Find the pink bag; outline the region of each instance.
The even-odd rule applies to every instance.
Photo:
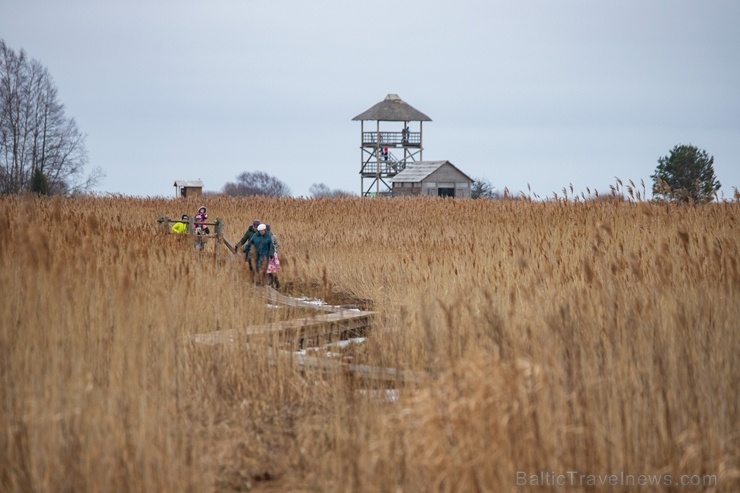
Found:
[[[267,268],[267,274],[271,274],[276,272],[279,270],[280,266],[280,262],[277,253],[275,253],[272,259],[269,260]]]

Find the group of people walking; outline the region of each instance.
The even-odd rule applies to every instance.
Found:
[[[252,281],[256,285],[261,285],[265,283],[277,289],[279,288],[279,282],[277,275],[280,265],[278,254],[279,245],[276,237],[269,224],[262,223],[258,220],[254,220],[240,240],[235,246],[235,252],[242,248]]]
[[[235,246],[235,252],[241,248],[248,267],[251,280],[255,285],[262,285],[266,283],[279,290],[279,282],[276,274],[280,267],[280,261],[278,255],[278,241],[269,224],[262,223],[258,220],[254,220],[241,239]],[[199,236],[203,234],[210,234],[210,230],[206,223],[207,217],[207,210],[205,206],[200,206],[193,220],[194,233]],[[171,229],[174,233],[181,234],[187,233],[190,219],[187,214],[183,214],[180,221],[176,222]]]

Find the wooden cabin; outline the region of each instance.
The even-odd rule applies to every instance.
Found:
[[[391,179],[393,196],[433,196],[463,198],[471,198],[472,185],[474,180],[464,173],[451,163],[446,161],[419,161],[409,165]]]

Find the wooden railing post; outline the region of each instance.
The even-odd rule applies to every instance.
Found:
[[[214,253],[218,250],[219,245],[222,243],[223,229],[223,224],[220,218],[216,218],[214,225],[214,232],[215,236],[214,245]]]
[[[166,232],[170,232],[170,228],[169,225],[170,221],[168,217],[166,216],[160,216],[157,220],[162,226],[163,230]]]

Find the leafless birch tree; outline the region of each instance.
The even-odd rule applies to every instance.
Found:
[[[0,39],[0,193],[5,194],[33,191],[38,193],[65,194],[87,191],[96,184],[102,174],[99,169],[94,169],[88,176],[84,174],[88,159],[85,143],[85,136],[80,133],[74,119],[65,116],[64,107],[58,100],[58,92],[49,73],[38,61],[28,58],[22,49],[17,54]]]

